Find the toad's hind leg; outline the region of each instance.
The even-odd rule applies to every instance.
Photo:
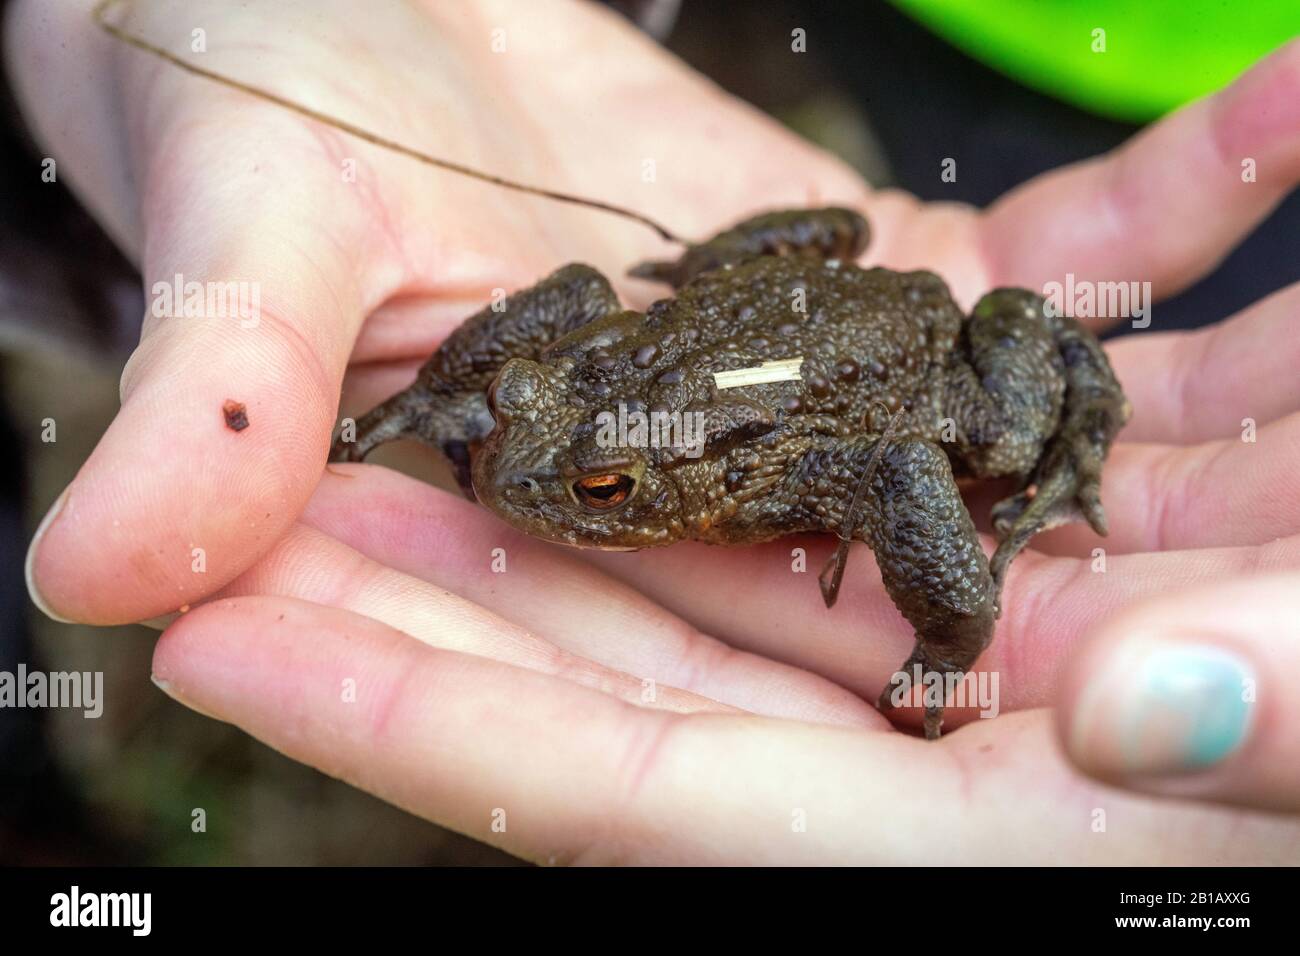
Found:
[[[679,289],[698,275],[729,265],[736,265],[763,255],[811,255],[826,259],[854,259],[864,251],[869,238],[868,222],[859,214],[844,208],[830,207],[819,209],[784,210],[762,214],[743,221],[700,244],[692,245],[676,260],[643,262],[628,271],[631,276],[665,282]]]
[[[469,497],[473,497],[470,481],[470,449],[484,439],[494,424],[487,406],[486,391],[501,368],[512,358],[536,358],[543,349],[569,332],[619,310],[619,302],[605,277],[587,265],[569,264],[537,283],[470,317],[449,336],[421,368],[414,383],[362,416],[355,424],[355,435],[345,426],[331,448],[331,461],[360,461],[378,445],[401,438],[413,438],[441,450],[453,465],[458,483]]]
[[[1101,468],[1112,441],[1129,416],[1130,407],[1096,337],[1072,318],[1051,315],[1041,297],[1023,289],[998,289],[981,298],[963,332],[968,362],[955,368],[948,390],[948,408],[958,427],[956,457],[978,477],[1017,475],[1023,480],[1019,491],[994,506],[991,519],[1001,541],[990,563],[999,594],[1009,563],[1036,533],[1083,517],[1100,536],[1108,532],[1100,497]]]
[[[791,476],[796,490],[811,489],[803,498],[807,513],[826,531],[850,534],[872,546],[885,587],[895,605],[915,630],[916,642],[913,652],[880,695],[878,706],[884,711],[910,701],[915,669],[918,665],[926,693],[925,734],[932,739],[940,735],[945,692],[932,693],[933,684],[968,671],[992,638],[995,617],[993,580],[975,528],[963,502],[946,455],[938,445],[920,439],[837,439],[809,451]],[[866,485],[861,495],[855,495],[858,480],[866,472]],[[876,457],[879,440],[888,444]]]

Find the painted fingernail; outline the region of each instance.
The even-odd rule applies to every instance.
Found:
[[[69,619],[54,612],[45,601],[37,588],[34,577],[34,562],[38,547],[44,535],[53,522],[62,512],[70,491],[70,485],[59,496],[41,521],[28,548],[25,561],[25,579],[30,598],[37,608],[49,618],[62,623],[74,623]]]
[[[1254,708],[1255,681],[1251,667],[1237,655],[1212,645],[1165,645],[1118,655],[1077,703],[1070,735],[1071,749],[1085,761],[1116,773],[1136,775],[1168,775],[1193,772],[1213,766],[1239,750],[1249,735]]]

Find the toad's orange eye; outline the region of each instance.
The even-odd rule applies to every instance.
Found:
[[[573,488],[575,496],[580,503],[589,508],[596,510],[606,510],[614,508],[628,500],[635,486],[635,480],[627,475],[615,473],[585,477],[575,482]]]

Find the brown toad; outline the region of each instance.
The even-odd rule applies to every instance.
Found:
[[[441,449],[454,464],[462,487],[514,526],[544,539],[582,547],[634,549],[693,539],[721,545],[760,542],[791,533],[823,531],[872,546],[889,596],[916,631],[916,648],[879,700],[886,709],[895,689],[908,687],[916,664],[926,678],[965,673],[991,639],[1005,568],[1035,532],[1083,516],[1100,535],[1107,531],[1098,492],[1102,462],[1130,410],[1097,340],[1071,319],[1052,315],[1039,296],[1019,288],[990,291],[966,318],[936,274],[859,268],[853,262],[867,244],[867,222],[848,209],[773,212],[747,220],[671,262],[642,264],[632,274],[669,282],[678,292],[641,313],[623,310],[605,277],[576,263],[468,319],[423,366],[415,383],[366,415],[335,443],[334,460],[359,460],[383,441],[412,437]],[[992,509],[1001,544],[988,560],[953,477],[1019,477],[1022,489]],[[835,601],[846,551],[844,544],[820,581],[827,607]],[[732,387],[725,374],[780,361],[766,381]],[[943,705],[930,700],[924,716],[927,737],[939,736]]]

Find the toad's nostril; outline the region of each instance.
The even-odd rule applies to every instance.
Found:
[[[522,492],[528,494],[535,494],[541,490],[541,484],[530,475],[510,468],[506,468],[496,473],[493,479],[494,486],[500,492]]]

